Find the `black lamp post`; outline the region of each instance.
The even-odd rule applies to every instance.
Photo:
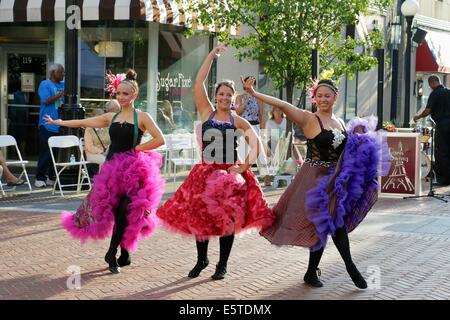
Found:
[[[414,17],[417,13],[419,9],[419,4],[414,0],[407,0],[403,2],[401,7],[401,11],[405,18],[407,22],[407,27],[406,32],[407,36],[405,56],[405,105],[404,120],[403,127],[409,127],[410,118],[411,82],[411,68],[412,28],[412,22]]]
[[[377,129],[381,129],[383,120],[384,94],[385,58],[385,52],[384,48],[377,48],[375,52],[376,57],[378,62],[378,68],[377,91],[377,116],[378,118]],[[370,19],[367,24],[367,31],[371,32],[380,28],[378,18]]]
[[[391,31],[390,42],[392,49],[392,55],[391,59],[392,63],[392,68],[391,91],[391,102],[390,119],[397,124],[397,111],[398,99],[397,95],[398,87],[399,63],[399,48],[401,40],[401,29],[400,16],[395,16],[390,24]],[[400,8],[397,10],[400,11]]]
[[[65,90],[64,103],[60,111],[60,116],[63,120],[82,119],[84,118],[84,109],[79,102],[78,95],[78,30],[81,26],[81,22],[80,7],[77,5],[78,1],[74,0],[66,0],[66,11],[65,34]],[[74,134],[78,136],[82,133],[79,129],[61,127],[62,134]]]
[[[78,29],[81,28],[81,9],[78,5],[79,1],[73,0],[66,0],[65,38],[65,80],[64,103],[59,110],[59,117],[63,120],[83,119],[85,115],[85,111],[79,102],[78,93]],[[62,184],[76,184],[78,179],[78,169],[75,167],[70,167],[63,171],[61,176]],[[69,161],[70,154],[78,155],[78,149],[74,147],[72,148],[64,148],[59,151],[58,158],[60,162]],[[81,137],[83,133],[82,128],[74,128],[60,127],[60,135],[73,135]]]
[[[317,80],[318,80],[319,74],[320,65],[319,62],[319,50],[317,49],[312,49],[312,73],[312,79]],[[317,108],[315,104],[313,104],[312,107],[312,112],[316,112],[317,110]]]
[[[377,94],[377,116],[378,118],[377,129],[381,129],[382,127],[383,118],[384,96],[384,78],[385,62],[385,58],[384,60],[385,53],[384,48],[379,48],[376,50],[376,54],[378,62],[378,71]]]

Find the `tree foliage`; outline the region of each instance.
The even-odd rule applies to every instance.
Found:
[[[361,16],[368,13],[370,8],[386,9],[391,0],[245,0],[227,0],[226,4],[222,1],[193,1],[192,12],[196,12],[196,20],[205,25],[214,25],[218,29],[223,29],[238,25],[248,25],[253,32],[236,37],[223,31],[218,33],[220,41],[237,49],[237,55],[239,59],[259,60],[264,67],[264,71],[269,75],[278,88],[287,88],[288,101],[292,101],[292,95],[294,87],[301,88],[311,79],[311,49],[319,49],[320,63],[321,70],[332,69],[335,80],[346,73],[350,78],[358,71],[366,71],[374,67],[378,62],[372,55],[373,50],[383,45],[383,37],[381,32],[377,31],[371,33],[364,39],[345,38],[344,33],[346,26],[357,24]]]

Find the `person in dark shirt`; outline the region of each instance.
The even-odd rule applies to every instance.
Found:
[[[450,89],[446,88],[442,85],[438,76],[433,75],[428,78],[429,85],[433,90],[428,99],[425,110],[420,114],[413,117],[414,121],[417,121],[422,118],[430,115],[436,124],[434,140],[435,150],[434,149],[435,160],[435,171],[437,184],[445,186],[450,184]]]

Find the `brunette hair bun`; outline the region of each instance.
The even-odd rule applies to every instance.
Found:
[[[126,73],[126,79],[129,80],[136,81],[137,79],[137,74],[135,70],[133,69],[128,69]]]

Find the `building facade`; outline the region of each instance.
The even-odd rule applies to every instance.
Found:
[[[102,108],[109,97],[105,90],[105,72],[124,73],[128,67],[138,72],[139,96],[136,102],[137,107],[150,113],[165,133],[193,131],[193,123],[197,118],[192,92],[196,74],[204,58],[212,48],[215,40],[211,33],[203,32],[204,27],[188,24],[190,20],[183,1],[102,0],[98,1],[80,1],[79,12],[81,27],[78,31],[79,52],[73,52],[78,58],[78,95],[88,117],[94,108]],[[47,78],[48,68],[53,63],[65,64],[65,0],[47,1],[2,1],[0,7],[0,134],[10,134],[16,137],[22,153],[26,159],[35,160],[38,154],[38,132],[39,100],[37,89],[41,81]],[[200,30],[190,37],[184,35],[185,27]],[[237,29],[229,29],[230,34],[237,34]],[[223,76],[214,73],[214,78]]]

